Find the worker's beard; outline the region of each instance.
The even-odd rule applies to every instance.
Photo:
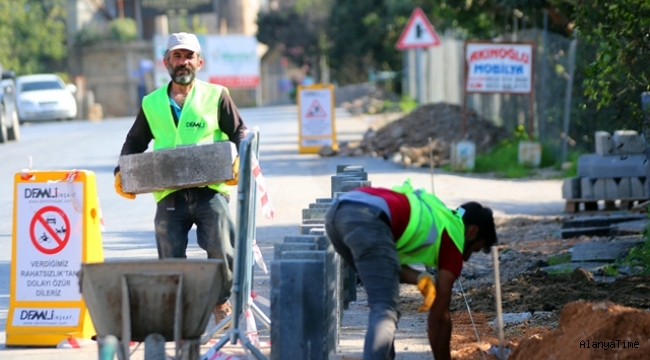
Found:
[[[173,82],[182,85],[187,85],[191,83],[195,79],[196,75],[196,69],[191,66],[180,65],[175,68],[172,67],[172,65],[168,65],[168,71],[171,77]]]

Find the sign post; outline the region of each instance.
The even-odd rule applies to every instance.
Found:
[[[529,123],[528,130],[529,136],[532,140],[534,125],[534,100],[533,51],[534,47],[532,43],[503,43],[481,42],[465,42],[465,85],[463,89],[462,136],[466,134],[466,98],[468,93],[502,93],[518,95],[529,95]]]
[[[85,304],[82,298],[77,275],[82,263],[103,262],[101,235],[102,220],[98,200],[94,173],[87,171],[31,171],[27,173],[17,173],[14,178],[14,201],[10,298],[5,342],[9,346],[56,346],[59,342],[68,338],[91,338],[95,331]]]
[[[317,153],[322,146],[330,146],[335,150],[339,149],[336,139],[335,121],[334,88],[332,84],[315,84],[313,85],[299,85],[297,89],[298,116],[299,118],[299,153]]]
[[[397,50],[402,50],[416,49],[416,80],[417,100],[420,105],[424,102],[422,60],[422,49],[428,47],[439,46],[441,42],[432,25],[422,10],[419,7],[414,10],[396,45]]]

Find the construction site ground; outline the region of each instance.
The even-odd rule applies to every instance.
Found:
[[[639,275],[611,277],[581,271],[552,275],[539,270],[548,264],[550,258],[569,253],[577,243],[591,241],[612,242],[641,237],[632,235],[626,238],[594,237],[560,238],[562,219],[582,214],[565,214],[561,192],[562,180],[551,175],[525,179],[502,179],[490,174],[456,174],[434,169],[408,167],[367,154],[355,157],[344,156],[324,157],[298,154],[296,118],[288,115],[272,123],[247,119],[249,125],[261,125],[261,148],[260,161],[275,213],[274,219],[263,218],[258,210],[257,241],[270,271],[274,244],[282,242],[285,236],[298,234],[302,210],[317,198],[330,198],[330,179],[339,164],[362,165],[374,186],[390,187],[410,178],[415,187],[432,190],[451,208],[468,201],[477,201],[493,208],[498,228],[503,313],[531,313],[529,318],[505,326],[505,340],[515,350],[509,359],[603,359],[607,358],[640,359],[647,358],[650,321],[645,310],[650,308],[650,279]],[[492,255],[477,253],[464,266],[461,281],[480,340],[478,341],[457,282],[451,306],[453,328],[451,346],[453,359],[497,359],[494,355],[484,354],[491,346],[498,343],[498,335],[491,323],[496,317]],[[115,249],[126,239],[142,238],[142,243],[128,251],[130,257],[152,258],[156,256],[153,228],[154,202],[150,197],[140,196],[125,210],[121,199],[114,204],[102,197],[103,210],[108,225],[121,230],[107,233],[105,249],[107,259],[123,255]],[[416,312],[423,298],[414,286],[401,285],[401,317],[396,335],[397,360],[433,359],[426,335],[426,314]],[[358,286],[358,298],[344,313],[338,352],[331,359],[361,359],[368,309],[363,287]],[[96,358],[96,344],[78,349],[1,349],[0,359],[28,359],[37,358],[70,360]],[[395,120],[395,115],[340,117],[336,124],[339,141],[360,141],[370,126]],[[580,349],[580,340],[605,341],[613,337],[639,342],[640,349]],[[270,275],[255,267],[254,291],[260,295],[256,303],[269,315]],[[113,147],[119,149],[125,130],[133,119],[123,119],[107,125],[101,136],[116,139]],[[112,172],[98,175],[99,192],[112,195]],[[194,230],[189,239],[188,258],[205,258],[205,252],[198,248]],[[270,333],[258,322],[263,353],[270,355]],[[561,315],[566,306],[580,299],[592,302],[574,305],[561,326]],[[242,353],[239,345],[228,345],[223,351],[236,356]],[[641,310],[636,312],[615,307],[612,303]],[[142,345],[131,359],[142,359]],[[264,110],[259,119],[267,118],[272,110]],[[236,201],[230,201],[231,211],[236,215]],[[556,341],[549,346],[543,345],[545,340]],[[167,343],[170,355],[174,343]],[[114,155],[107,154],[112,166]]]
[[[389,187],[411,177],[416,186],[434,190],[451,208],[475,199],[494,209],[498,227],[503,306],[503,313],[527,312],[533,316],[523,321],[505,325],[505,341],[512,349],[530,337],[542,336],[558,328],[561,311],[566,304],[581,299],[596,301],[610,300],[618,304],[644,309],[650,308],[650,278],[640,276],[626,277],[617,280],[592,278],[579,271],[575,274],[550,275],[539,270],[553,257],[569,253],[576,243],[591,241],[619,241],[614,238],[579,237],[572,239],[561,239],[560,234],[563,219],[582,215],[563,213],[564,202],[561,196],[561,181],[553,170],[542,171],[533,179],[500,179],[491,174],[458,174],[448,173],[437,168],[433,172],[433,181],[430,169],[407,167],[379,156],[365,154],[361,156],[338,156],[319,159],[332,175],[337,164],[363,165],[373,185]],[[498,333],[491,323],[496,317],[496,303],[494,297],[492,255],[480,253],[474,255],[464,268],[461,280],[480,339],[478,342],[460,289],[457,285],[451,308],[453,327],[451,347],[453,359],[497,359],[486,353],[492,345],[498,344]],[[398,359],[433,359],[426,333],[426,314],[416,312],[423,298],[414,286],[401,285],[401,317],[395,343]],[[331,359],[361,359],[368,309],[363,286],[358,286],[358,298],[344,314],[340,337],[339,353]],[[371,127],[376,129],[399,118],[399,114],[381,114],[370,116],[359,116],[336,124],[344,135],[340,140],[355,142]],[[329,176],[308,185],[314,197],[329,197]],[[564,345],[579,349],[580,343]],[[271,246],[262,252],[272,255]],[[281,241],[281,237],[270,239],[272,243]]]

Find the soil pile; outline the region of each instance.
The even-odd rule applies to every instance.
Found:
[[[502,307],[504,312],[522,312],[553,311],[562,309],[564,304],[580,300],[597,301],[611,301],[624,306],[645,309],[650,308],[650,276],[631,276],[622,278],[612,282],[597,281],[590,272],[578,268],[571,273],[551,275],[541,271],[518,276],[503,283],[501,287],[502,297]],[[470,291],[473,311],[493,313],[495,308],[494,286],[484,286]],[[463,309],[464,305],[460,299],[453,299],[452,308]]]
[[[557,330],[522,341],[509,358],[510,360],[565,359],[579,360],[604,359],[648,359],[650,351],[650,312],[617,305],[610,302],[595,303],[583,301],[566,304],[562,312]]]
[[[420,167],[429,165],[430,154],[432,154],[435,166],[448,163],[450,158],[450,144],[461,139],[462,134],[462,110],[461,106],[444,103],[436,103],[421,106],[402,118],[388,124],[376,131],[369,130],[360,142],[343,145],[340,150],[340,155],[353,155],[370,154],[383,157],[408,166]],[[469,108],[466,113],[466,122],[467,126],[466,139],[473,141],[476,146],[476,152],[481,153],[485,152],[508,136],[508,131],[495,125],[491,120],[481,117]],[[429,147],[429,137],[433,141]]]

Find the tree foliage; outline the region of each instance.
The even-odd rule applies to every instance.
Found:
[[[576,24],[581,39],[595,47],[596,51],[595,57],[586,69],[584,88],[585,95],[596,104],[598,109],[615,109],[613,116],[622,120],[632,118],[641,121],[640,96],[641,92],[650,90],[650,1],[628,0],[609,1],[599,0],[578,0]]]
[[[491,39],[512,29],[512,19],[518,16],[520,24],[529,23],[540,24],[544,8],[551,14],[551,30],[566,34],[574,6],[562,0],[376,0],[360,1],[335,0],[329,20],[329,38],[331,42],[329,57],[333,75],[341,83],[352,83],[365,80],[369,67],[387,71],[399,71],[402,67],[402,54],[395,49],[395,45],[414,8],[421,7],[439,34],[448,33],[467,39]]]
[[[292,5],[258,14],[258,32],[257,37],[259,41],[273,48],[278,48],[282,50],[284,55],[300,66],[305,66],[312,69],[312,75],[318,76],[319,59],[325,55],[327,48],[326,31],[327,21],[331,5],[331,0],[298,0]]]
[[[48,64],[59,61],[65,58],[67,52],[65,42],[66,37],[65,28],[65,0],[12,0],[10,1],[0,1],[0,62],[6,70],[14,70],[18,75],[45,71]]]

